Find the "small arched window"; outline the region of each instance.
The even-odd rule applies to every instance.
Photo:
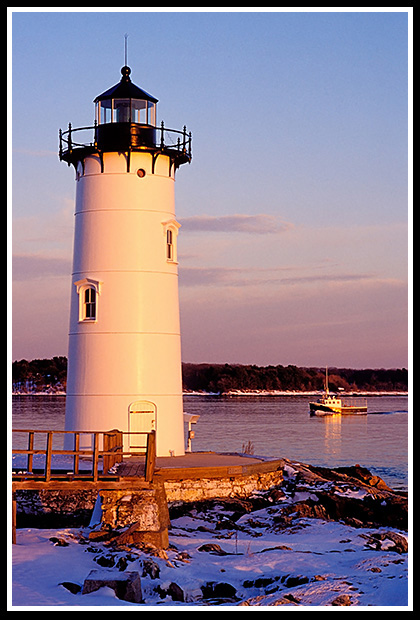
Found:
[[[76,289],[79,297],[79,322],[96,322],[98,314],[98,298],[100,291],[100,287],[101,283],[88,278],[75,282]]]
[[[181,225],[174,219],[163,223],[166,245],[166,258],[167,262],[177,263],[177,239],[178,231]]]

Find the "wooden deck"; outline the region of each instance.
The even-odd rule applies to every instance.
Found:
[[[154,479],[158,478],[162,480],[172,480],[212,478],[223,478],[275,471],[283,467],[284,462],[280,459],[268,460],[250,455],[207,452],[191,452],[182,456],[168,457],[157,457],[155,461]],[[125,460],[116,467],[116,473],[123,478],[134,476],[138,476],[144,467],[144,458],[134,456]]]
[[[26,459],[26,466],[21,466],[12,473],[13,542],[16,542],[16,491],[25,489],[32,490],[114,490],[151,488],[155,482],[160,484],[166,480],[199,479],[210,479],[249,475],[280,470],[284,464],[282,459],[272,460],[241,454],[223,454],[211,452],[187,453],[183,456],[165,457],[156,457],[156,432],[145,433],[145,448],[142,453],[124,451],[124,433],[116,430],[104,432],[81,432],[17,429],[12,432],[26,435],[26,448],[12,448],[12,453]],[[54,437],[61,434],[68,435],[73,434],[73,449],[67,449],[54,447]],[[66,457],[66,466],[64,470],[56,465],[60,457]],[[91,435],[90,448],[80,447],[86,443],[85,435]],[[40,435],[46,439],[43,447],[39,447]],[[36,460],[42,460],[42,466],[36,465]]]

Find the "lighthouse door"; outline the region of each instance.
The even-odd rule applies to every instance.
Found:
[[[136,401],[131,404],[129,408],[129,413],[130,451],[137,451],[142,452],[146,450],[147,441],[147,437],[146,433],[156,429],[156,407],[154,403],[146,401]]]

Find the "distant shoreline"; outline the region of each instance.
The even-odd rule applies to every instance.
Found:
[[[227,397],[282,397],[305,396],[311,397],[321,395],[323,391],[257,391],[241,391],[236,390],[219,393],[199,391],[187,391],[183,392],[183,396]],[[357,396],[363,396],[367,397],[372,396],[378,397],[385,396],[408,396],[408,391],[361,391],[341,392],[340,390],[339,394],[344,397]],[[66,392],[60,391],[36,391],[32,392],[18,391],[12,391],[12,396],[66,396]]]

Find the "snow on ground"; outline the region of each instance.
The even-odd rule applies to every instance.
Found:
[[[139,606],[155,611],[173,607],[234,606],[238,612],[252,606],[269,608],[273,605],[287,605],[289,610],[301,610],[334,605],[355,606],[354,611],[366,607],[369,611],[387,608],[408,610],[408,556],[391,551],[392,543],[386,539],[372,544],[371,534],[390,530],[390,528],[354,528],[338,522],[297,518],[286,528],[279,528],[275,517],[281,507],[274,505],[243,515],[237,522],[238,529],[229,527],[229,512],[217,505],[202,511],[195,509],[171,521],[170,548],[158,555],[134,548],[119,551],[104,543],[88,542],[89,528],[43,529],[17,529],[17,544],[12,546],[12,564],[11,609],[43,607],[49,610],[55,607],[103,608],[119,606],[133,607],[139,605],[118,599],[111,588],[103,588],[89,594],[72,593],[61,583],[68,582],[81,586],[91,570],[100,568],[99,558],[111,559],[115,566],[106,570],[118,571],[117,562],[123,556],[129,561],[123,566],[126,571],[139,571],[144,602]],[[177,584],[184,600],[172,600],[170,584]],[[152,565],[155,569],[144,574],[146,564]],[[220,519],[226,518],[226,528],[220,528]]]

